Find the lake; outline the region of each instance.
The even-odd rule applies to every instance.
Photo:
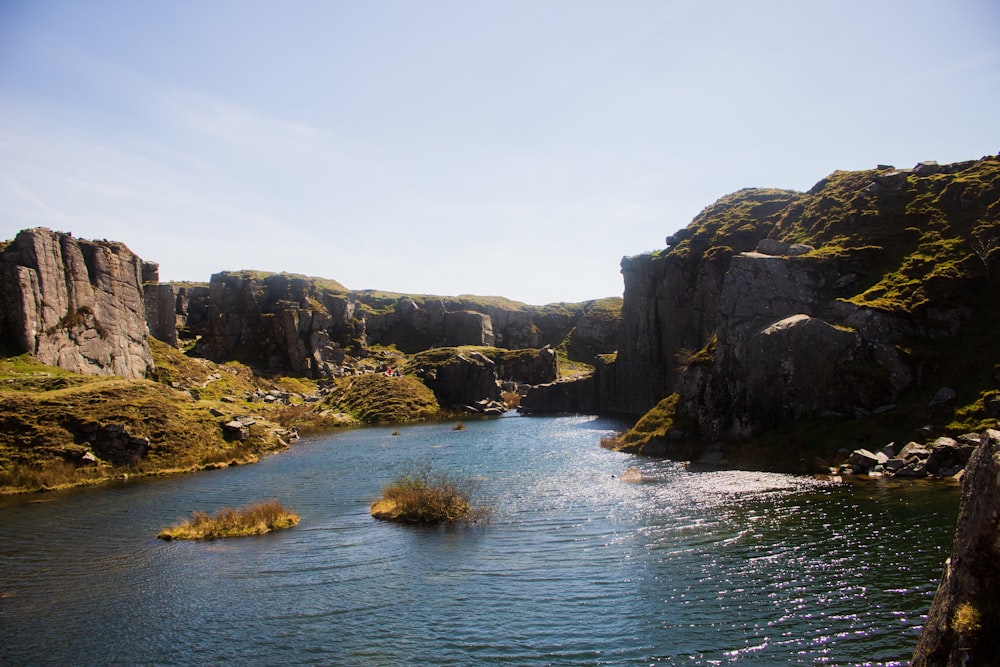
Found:
[[[688,470],[680,463],[629,456],[599,448],[600,439],[626,426],[618,420],[588,416],[528,417],[511,414],[503,418],[465,421],[464,431],[447,424],[361,429],[308,438],[254,465],[188,475],[128,481],[100,487],[0,500],[0,665],[178,665],[205,664],[391,666],[416,665],[904,665],[912,653],[953,538],[960,490],[943,484],[835,484],[807,477],[756,472]],[[479,527],[417,528],[374,521],[367,510],[383,486],[408,469],[422,465],[476,482],[478,498],[493,507],[492,521]],[[258,537],[207,542],[164,542],[154,538],[158,530],[202,510],[210,512],[272,498],[301,515],[298,527]],[[644,475],[638,484],[620,479],[631,465]]]

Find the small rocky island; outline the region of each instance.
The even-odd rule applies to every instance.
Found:
[[[471,503],[472,487],[468,482],[440,473],[433,473],[429,467],[403,475],[384,488],[379,499],[372,503],[370,510],[372,517],[379,520],[415,525],[430,526],[461,523],[482,523],[488,519],[488,508],[475,506]]]
[[[253,504],[239,509],[224,508],[212,516],[202,512],[194,512],[192,518],[160,531],[156,537],[167,541],[178,540],[211,540],[223,538],[252,536],[265,534],[272,531],[295,527],[301,518],[296,514],[286,509],[275,500]]]

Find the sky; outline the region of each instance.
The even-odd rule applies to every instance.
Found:
[[[622,295],[621,258],[662,248],[665,239],[719,197],[747,186],[806,190],[832,171],[975,159],[1000,151],[1000,3],[995,0],[698,0],[143,0],[0,0],[0,240],[39,225],[85,238],[122,241],[144,259],[160,263],[160,279],[202,281],[222,270],[284,271],[335,279],[348,287],[418,294],[503,296],[532,305]]]

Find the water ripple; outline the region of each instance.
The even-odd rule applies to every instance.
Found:
[[[621,424],[589,416],[552,419],[518,418],[470,422],[462,433],[445,424],[402,428],[397,438],[384,429],[366,429],[308,441],[254,466],[53,495],[47,504],[4,503],[0,515],[0,664],[89,664],[476,665],[645,665],[904,664],[928,607],[953,530],[957,493],[953,490],[893,490],[832,485],[808,478],[762,473],[723,471],[693,472],[676,463],[630,457],[601,449],[596,443]],[[490,525],[455,529],[418,529],[375,522],[367,511],[381,487],[409,465],[429,460],[437,468],[472,477],[495,510]],[[153,538],[156,530],[198,509],[211,510],[276,496],[303,516],[298,528],[260,538],[199,544],[163,543]],[[640,483],[625,483],[620,476],[633,465],[641,475]]]

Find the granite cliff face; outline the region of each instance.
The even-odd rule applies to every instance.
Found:
[[[535,391],[522,401],[540,410],[595,406],[598,410],[640,416],[676,393],[673,437],[704,442],[741,440],[804,418],[855,418],[886,412],[915,429],[928,419],[926,403],[940,387],[926,384],[936,380],[961,385],[951,411],[976,428],[989,421],[991,398],[1000,388],[992,367],[1000,358],[992,342],[1000,264],[1000,158],[992,155],[981,160],[947,165],[924,163],[903,171],[888,167],[856,172],[836,172],[806,192],[749,188],[724,197],[697,216],[688,227],[670,237],[663,251],[623,259],[623,330],[617,358],[580,384]],[[983,352],[975,360],[962,348]],[[904,416],[899,405],[917,406]]]
[[[354,334],[354,303],[339,283],[283,274],[264,274],[241,272],[213,274],[207,293],[200,291],[177,299],[177,312],[184,317],[188,330],[199,338],[195,353],[215,361],[234,359],[250,362],[263,370],[288,372],[315,377],[332,377],[344,359],[344,348]]]
[[[40,228],[22,231],[0,254],[0,279],[4,288],[0,294],[0,335],[16,351],[30,353],[44,363],[87,374],[116,375],[131,379],[143,378],[154,365],[146,337],[148,332],[143,297],[143,262],[122,243],[78,240],[69,235]],[[146,273],[155,273],[155,265],[146,265]]]
[[[943,166],[926,163],[905,171],[883,168],[865,172],[837,172],[806,193],[748,190],[721,199],[670,240],[666,252],[626,262],[625,326],[635,333],[624,340],[615,370],[619,388],[639,381],[644,390],[639,396],[615,396],[622,406],[637,413],[665,395],[680,393],[679,408],[701,439],[733,439],[757,434],[805,416],[856,416],[893,409],[904,393],[918,387],[934,360],[914,349],[962,334],[971,318],[989,316],[995,275],[1000,237],[1000,158]],[[658,370],[641,381],[643,363]]]

